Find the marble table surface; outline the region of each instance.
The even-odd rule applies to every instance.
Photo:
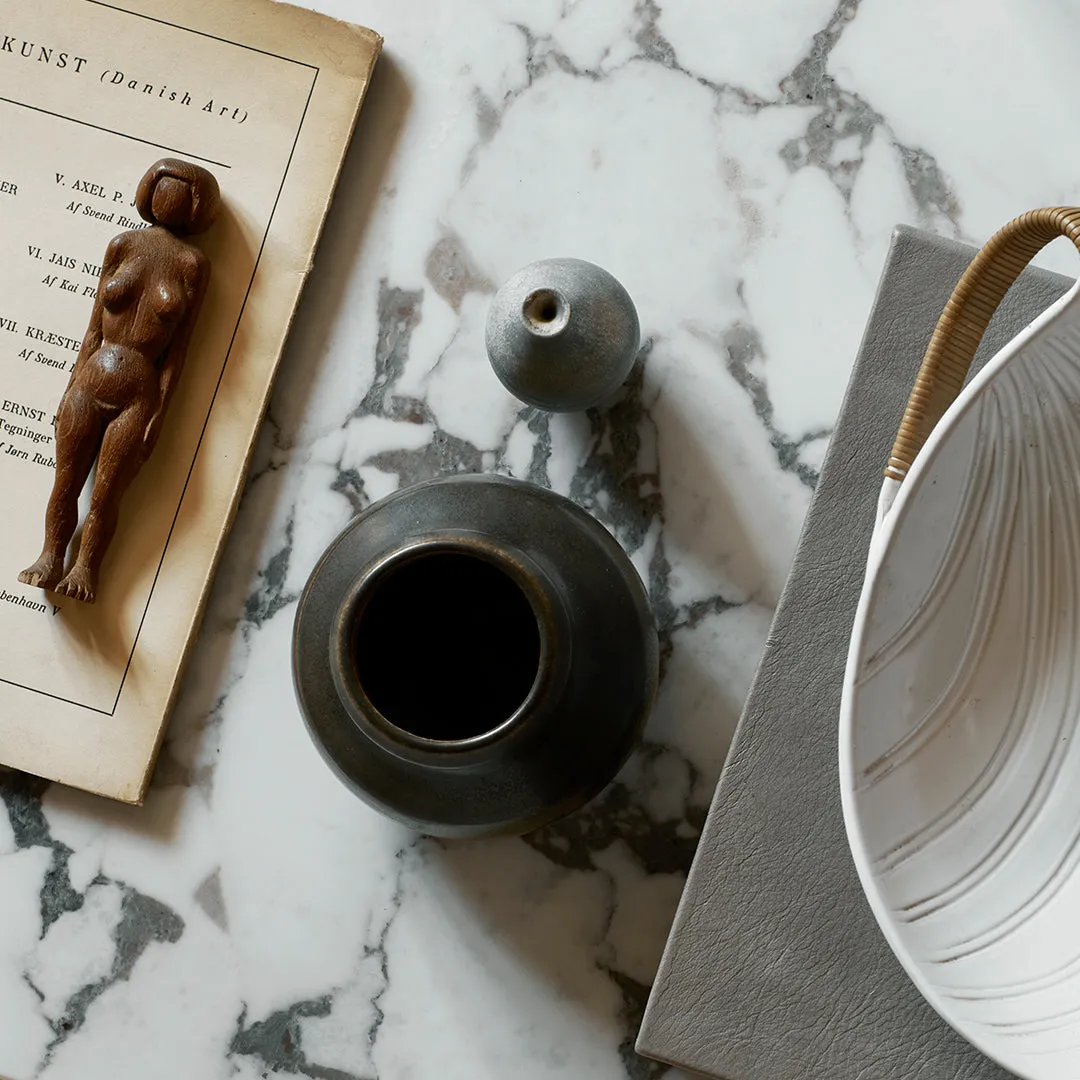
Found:
[[[291,1075],[329,1080],[651,1080],[669,1072],[631,1050],[649,985],[798,534],[894,224],[906,222],[977,242],[1025,208],[1080,200],[1080,149],[1068,139],[1080,78],[1074,55],[1080,10],[1051,0],[941,3],[925,0],[515,0],[316,0],[324,11],[373,26],[387,38],[287,354],[240,511],[146,806],[132,809],[7,773],[0,785],[0,1074],[13,1080],[209,1080]],[[358,510],[402,484],[450,471],[498,471],[549,485],[587,507],[621,540],[648,585],[661,630],[664,681],[643,745],[609,790],[573,817],[525,838],[454,844],[420,838],[374,814],[336,782],[310,744],[293,700],[287,656],[296,597],[321,549]],[[492,288],[528,261],[558,254],[592,259],[620,277],[638,303],[645,340],[637,373],[611,408],[555,418],[520,406],[499,385],[484,360],[483,326]],[[1075,253],[1057,243],[1042,263],[1074,275]]]

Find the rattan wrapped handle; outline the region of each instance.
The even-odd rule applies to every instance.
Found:
[[[1052,207],[1029,211],[1003,226],[978,252],[957,284],[938,322],[925,353],[885,470],[885,476],[901,482],[938,421],[960,392],[987,325],[1007,291],[1035,254],[1053,239],[1066,235],[1080,251],[1080,207]]]

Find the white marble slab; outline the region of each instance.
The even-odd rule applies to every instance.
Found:
[[[770,621],[894,224],[905,221],[977,242],[1025,208],[1080,200],[1080,152],[1067,137],[1080,80],[1071,47],[1080,32],[1080,14],[1063,4],[850,0],[530,0],[466,3],[321,0],[322,10],[374,26],[387,41],[359,127],[148,805],[133,810],[8,774],[0,787],[0,1073],[12,1080],[211,1080],[289,1074],[326,1080],[653,1080],[666,1070],[632,1055],[636,1026],[699,829]],[[287,657],[295,599],[321,549],[357,510],[404,483],[452,470],[495,470],[545,483],[581,502],[615,532],[648,583],[662,630],[665,680],[645,744],[610,790],[575,817],[523,839],[450,845],[416,838],[360,805],[329,773],[310,744],[293,701]],[[491,289],[524,263],[555,254],[592,259],[620,277],[638,303],[645,341],[640,371],[612,410],[555,419],[517,405],[486,367],[481,334]],[[1054,247],[1042,263],[1075,275],[1075,253]]]

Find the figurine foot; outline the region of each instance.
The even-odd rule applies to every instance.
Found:
[[[88,603],[93,603],[95,599],[96,585],[94,577],[86,567],[76,563],[60,583],[56,585],[54,590],[57,594],[69,596],[74,599]]]
[[[24,584],[49,590],[53,590],[63,575],[63,564],[61,558],[54,558],[43,554],[32,566],[22,571],[18,576],[18,580]]]

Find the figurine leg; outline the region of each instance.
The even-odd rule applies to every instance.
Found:
[[[19,580],[25,584],[53,590],[63,575],[65,553],[78,523],[78,499],[91,468],[101,440],[102,424],[96,404],[78,387],[71,387],[62,400],[57,416],[56,429],[56,469],[53,489],[47,507],[45,519],[45,540],[41,555],[34,564],[19,574]]]
[[[77,561],[54,591],[90,603],[94,602],[99,569],[116,528],[122,496],[144,461],[143,435],[152,414],[151,406],[141,401],[127,407],[107,424],[100,448],[90,507],[85,523]]]

